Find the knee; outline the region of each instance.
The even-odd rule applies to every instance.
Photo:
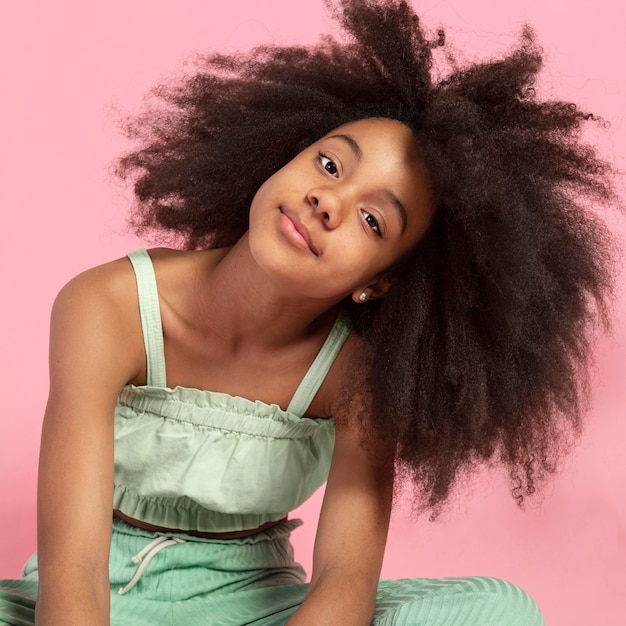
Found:
[[[413,626],[426,623],[432,626],[545,626],[541,613],[533,599],[524,591],[516,585],[500,579],[485,577],[465,577],[459,578],[425,579],[407,579],[396,581],[381,581],[374,624],[378,626]]]
[[[485,602],[489,605],[485,607],[485,616],[492,615],[486,623],[495,625],[518,626],[546,626],[538,606],[528,593],[516,585],[502,579],[488,578],[472,579],[485,589]]]

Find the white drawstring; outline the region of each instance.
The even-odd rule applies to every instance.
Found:
[[[163,536],[159,536],[152,541],[147,545],[138,553],[134,556],[132,558],[133,563],[137,564],[141,562],[144,556],[155,546],[167,540],[167,537]]]
[[[177,538],[168,538],[164,536],[159,536],[148,544],[138,553],[132,557],[133,563],[140,563],[132,579],[123,587],[118,590],[118,595],[122,595],[126,593],[136,585],[140,579],[143,573],[154,556],[163,549],[169,546],[179,544],[186,543],[185,540]],[[145,560],[142,559],[146,556]]]

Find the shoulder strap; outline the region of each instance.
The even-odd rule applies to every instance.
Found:
[[[303,416],[320,387],[349,334],[351,329],[349,324],[342,316],[338,316],[324,344],[302,380],[290,402],[287,411],[299,416]]]
[[[131,252],[127,255],[132,263],[136,278],[140,313],[146,356],[147,371],[146,376],[146,382],[147,386],[166,387],[166,374],[163,335],[157,287],[156,279],[152,262],[148,252],[143,248]]]

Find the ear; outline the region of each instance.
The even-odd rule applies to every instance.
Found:
[[[370,300],[382,298],[386,295],[393,286],[394,282],[388,275],[381,275],[376,281],[364,287],[355,290],[352,294],[352,300],[356,303],[362,304]]]

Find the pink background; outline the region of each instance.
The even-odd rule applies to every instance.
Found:
[[[233,50],[272,40],[283,43],[310,42],[330,27],[319,0],[231,0],[217,3],[204,0],[109,0],[105,2],[2,0],[0,7],[0,118],[2,218],[0,257],[2,288],[0,364],[3,387],[3,428],[0,445],[0,577],[18,577],[22,563],[35,548],[35,494],[39,431],[47,392],[47,345],[49,308],[56,293],[66,281],[81,270],[116,257],[139,245],[136,239],[124,233],[129,194],[113,178],[108,167],[125,145],[116,129],[116,111],[135,110],[147,88],[175,71],[197,51],[208,49]],[[544,493],[541,503],[518,512],[499,473],[489,473],[474,481],[437,524],[411,520],[402,506],[395,512],[383,573],[387,577],[487,574],[516,581],[536,598],[551,626],[624,624],[621,600],[626,572],[626,482],[624,475],[626,335],[626,303],[623,291],[617,299],[614,334],[598,341],[592,406],[585,434],[560,475]],[[623,11],[616,2],[573,3],[562,0],[516,0],[506,4],[498,0],[425,0],[416,4],[427,26],[447,25],[449,40],[475,57],[507,49],[526,20],[534,26],[547,53],[548,66],[543,85],[612,121],[609,133],[591,132],[591,139],[600,143],[610,159],[623,169],[626,139],[624,64],[626,60]],[[293,536],[300,559],[308,568],[320,495],[300,510],[309,523]],[[626,230],[624,217],[611,213],[609,219],[623,240]]]

